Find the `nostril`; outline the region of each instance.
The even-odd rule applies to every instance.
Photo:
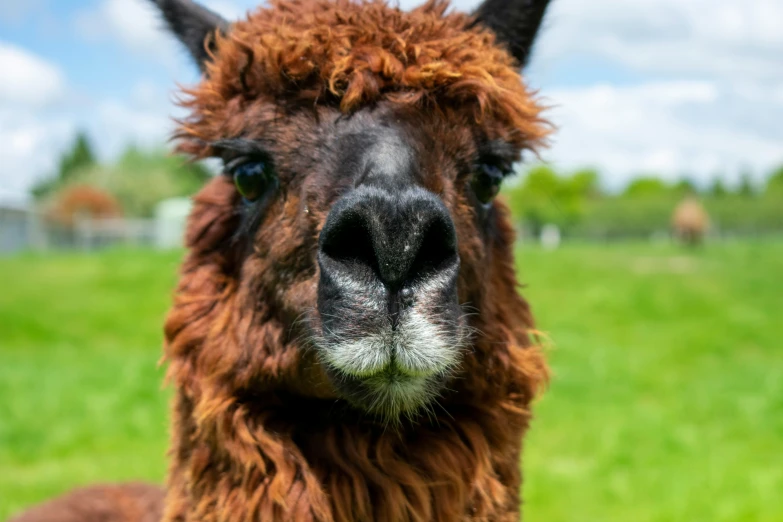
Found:
[[[447,209],[434,195],[418,190],[394,194],[362,187],[334,206],[321,232],[319,257],[323,274],[338,275],[359,282],[370,279],[382,283],[395,298],[410,299],[402,294],[405,287],[437,276],[459,264],[455,227]]]
[[[422,235],[418,250],[409,270],[409,278],[425,278],[445,269],[455,261],[457,256],[455,230],[449,219],[439,216],[429,222]]]
[[[371,234],[367,222],[360,213],[348,210],[343,212],[336,221],[324,230],[321,247],[321,252],[333,260],[349,265],[365,266],[377,273],[378,269]]]

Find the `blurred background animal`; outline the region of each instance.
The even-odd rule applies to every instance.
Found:
[[[687,245],[692,246],[698,245],[702,242],[709,227],[709,218],[703,206],[694,195],[687,196],[678,204],[673,213],[671,222],[673,233],[676,239]]]

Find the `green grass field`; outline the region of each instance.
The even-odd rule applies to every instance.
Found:
[[[518,260],[525,291],[554,346],[548,352],[555,377],[548,392],[536,406],[537,417],[525,447],[525,519],[532,521],[783,521],[783,243],[746,243],[712,245],[693,253],[662,245],[568,245],[552,253],[532,247],[520,247]],[[162,321],[176,276],[179,253],[114,251],[96,255],[25,256],[0,259],[0,521],[26,506],[76,486],[96,481],[138,479],[162,481],[165,470],[168,392],[161,389],[162,370],[158,366]]]

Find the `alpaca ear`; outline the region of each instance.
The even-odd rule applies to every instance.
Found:
[[[185,46],[195,60],[200,69],[204,72],[206,63],[209,59],[208,48],[213,50],[214,42],[214,35],[218,31],[224,34],[228,33],[229,23],[217,14],[189,0],[151,0],[160,10],[170,30]]]
[[[473,13],[476,18],[475,23],[480,23],[486,26],[496,33],[498,42],[505,45],[523,68],[527,64],[533,44],[550,0],[485,0]]]

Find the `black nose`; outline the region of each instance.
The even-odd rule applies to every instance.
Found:
[[[376,187],[362,186],[340,200],[331,210],[320,236],[320,258],[322,270],[332,271],[336,270],[355,279],[374,275],[391,291],[395,292],[415,283],[435,277],[446,271],[452,272],[458,261],[455,227],[447,210],[439,198],[420,188],[410,188],[395,193]]]

